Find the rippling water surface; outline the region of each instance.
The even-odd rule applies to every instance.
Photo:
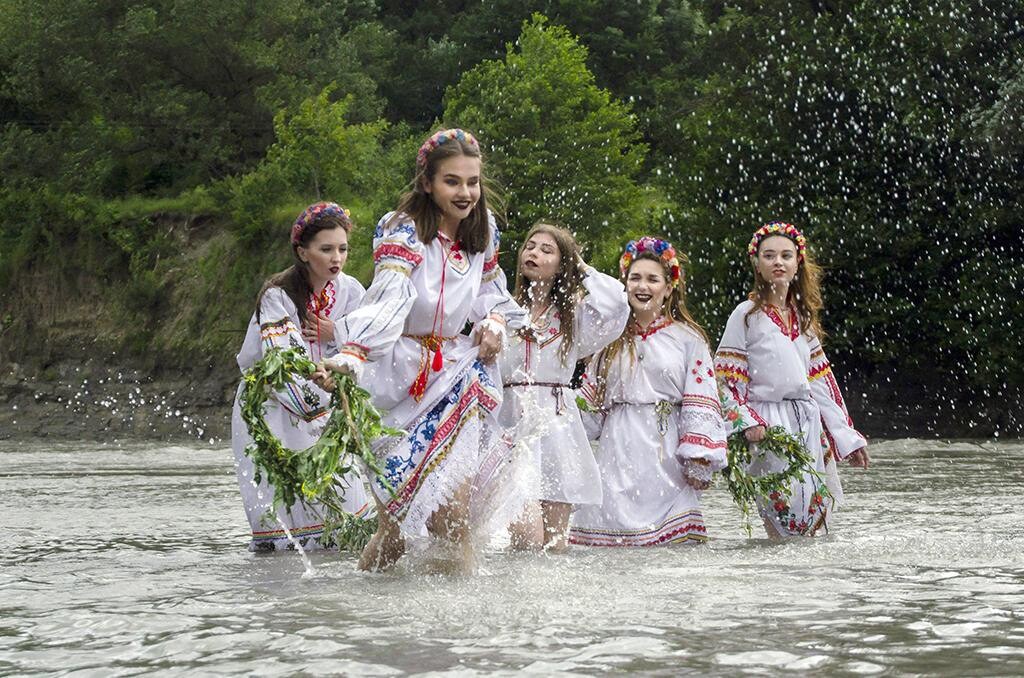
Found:
[[[246,551],[247,531],[228,450],[216,447],[31,443],[0,443],[3,557],[0,577],[0,674],[258,673],[262,674],[557,673],[641,672],[664,675],[804,672],[844,674],[1022,675],[1024,667],[1024,444],[986,441],[948,443],[899,439],[874,445],[874,466],[866,473],[843,468],[847,503],[829,537],[781,544],[747,538],[723,488],[706,495],[706,517],[713,540],[705,546],[641,550],[575,550],[563,557],[487,554],[481,575],[456,579],[396,572],[373,576],[354,571],[354,557],[315,553],[310,576],[296,554],[254,555]]]

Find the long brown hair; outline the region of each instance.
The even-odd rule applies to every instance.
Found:
[[[686,306],[686,282],[683,267],[688,263],[688,259],[684,253],[676,251],[680,266],[680,276],[678,284],[672,288],[662,307],[662,315],[667,317],[690,328],[707,344],[708,340],[705,330],[694,318]],[[600,360],[594,372],[597,376],[598,401],[603,403],[609,370],[616,357],[625,347],[629,350],[631,357],[635,359],[635,342],[637,326],[634,311],[631,304],[627,325],[621,336],[607,346],[599,355]],[[630,271],[637,261],[646,260],[656,261],[660,264],[666,281],[671,281],[671,272],[667,262],[657,254],[651,251],[642,251],[636,254],[629,267],[621,276],[622,283],[626,284]]]
[[[347,217],[332,213],[325,212],[318,215],[304,227],[297,243],[292,243],[294,262],[290,267],[267,278],[259,292],[256,303],[256,313],[257,323],[261,322],[260,306],[265,293],[272,287],[280,287],[287,295],[296,307],[300,323],[305,321],[307,303],[313,292],[309,277],[309,265],[298,257],[298,247],[308,248],[315,235],[321,231],[342,228],[348,233],[351,229],[353,223]]]
[[[434,179],[440,162],[461,155],[481,159],[481,195],[472,212],[459,223],[458,239],[462,248],[469,253],[478,253],[486,250],[490,239],[490,229],[488,223],[488,202],[492,204],[500,217],[500,203],[496,193],[484,176],[482,155],[478,145],[456,137],[436,146],[426,156],[426,163],[422,165],[417,164],[415,175],[408,189],[401,197],[391,221],[408,217],[415,222],[417,237],[423,244],[430,244],[437,236],[442,214],[432,197],[425,189]]]
[[[813,334],[823,343],[825,334],[820,322],[820,316],[823,306],[820,284],[822,269],[814,260],[809,248],[805,248],[803,260],[799,262],[795,276],[788,289],[786,302],[793,305],[800,321],[801,332],[805,334]],[[763,278],[757,268],[757,259],[763,242],[758,244],[758,249],[751,261],[754,275],[752,288],[748,296],[754,305],[745,315],[745,320],[768,305],[771,283]],[[782,233],[773,233],[772,237],[778,236],[787,238],[796,245],[793,239]]]
[[[566,229],[546,221],[537,221],[526,234],[517,256],[514,299],[521,305],[526,305],[531,299],[531,284],[522,274],[521,259],[528,241],[536,234],[543,233],[552,237],[559,250],[559,269],[550,287],[550,300],[558,312],[561,331],[563,338],[558,353],[563,366],[572,346],[574,338],[576,307],[584,293],[583,281],[584,273],[580,264],[580,248],[573,235]]]

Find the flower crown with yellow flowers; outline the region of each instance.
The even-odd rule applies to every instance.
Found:
[[[345,231],[350,231],[352,226],[350,211],[333,202],[317,202],[306,208],[298,217],[293,224],[291,230],[291,244],[296,245],[300,244],[303,231],[310,224],[319,217],[323,215],[331,215],[341,218]]]
[[[417,155],[417,166],[421,167],[426,167],[428,155],[435,149],[451,140],[457,140],[462,141],[479,151],[479,144],[475,137],[470,133],[457,128],[440,131],[431,136],[420,148]]]
[[[626,246],[619,262],[620,273],[625,276],[633,262],[640,253],[649,252],[654,253],[664,265],[668,267],[670,274],[670,284],[673,288],[678,285],[681,277],[681,268],[674,247],[666,241],[650,236],[645,236],[636,240],[630,241]]]
[[[748,256],[755,259],[760,243],[764,238],[777,235],[789,238],[796,244],[799,263],[804,261],[806,248],[806,239],[802,232],[791,224],[779,221],[767,223],[758,229],[754,234],[748,246]]]

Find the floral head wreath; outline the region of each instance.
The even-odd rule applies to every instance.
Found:
[[[420,148],[417,155],[417,166],[422,168],[427,166],[427,156],[435,149],[451,140],[458,140],[466,143],[479,151],[479,145],[477,140],[472,134],[461,129],[456,128],[439,131],[429,138]]]
[[[794,241],[797,247],[798,261],[803,262],[805,257],[806,245],[806,238],[796,227],[791,224],[777,221],[768,223],[759,228],[754,234],[748,246],[748,256],[752,258],[756,257],[759,246],[762,240],[768,237],[777,235],[786,237]]]
[[[674,247],[666,241],[650,236],[644,236],[637,240],[629,241],[619,261],[620,273],[625,276],[633,262],[640,253],[649,252],[654,253],[664,265],[668,267],[671,279],[670,283],[672,287],[676,287],[679,283],[681,275],[681,269]]]
[[[319,217],[325,215],[332,215],[340,218],[346,231],[350,230],[352,225],[350,217],[350,211],[333,202],[318,202],[309,206],[301,213],[292,226],[291,231],[291,244],[296,245],[300,244],[304,229]]]

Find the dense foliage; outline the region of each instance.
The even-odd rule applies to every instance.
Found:
[[[680,0],[427,0],[266,0],[222,4],[190,0],[0,0],[0,354],[9,356],[55,339],[71,325],[66,306],[87,306],[106,348],[193,366],[197,351],[228,365],[262,277],[289,263],[284,237],[289,221],[311,200],[330,197],[351,207],[359,227],[349,270],[365,280],[369,274],[368,231],[409,180],[418,141],[440,125],[461,125],[478,132],[489,154],[488,172],[503,187],[507,205],[507,252],[535,218],[552,217],[576,229],[595,263],[608,270],[625,238],[648,230],[668,237],[691,256],[690,301],[714,338],[750,283],[742,246],[759,222],[782,218],[802,226],[826,272],[826,327],[832,360],[861,384],[902,382],[937,421],[956,410],[984,429],[1021,430],[1009,416],[1024,387],[1024,361],[1017,350],[1024,312],[1024,260],[1019,243],[1024,224],[1024,6],[1014,0],[895,0],[889,3],[779,0],[691,3]]]

